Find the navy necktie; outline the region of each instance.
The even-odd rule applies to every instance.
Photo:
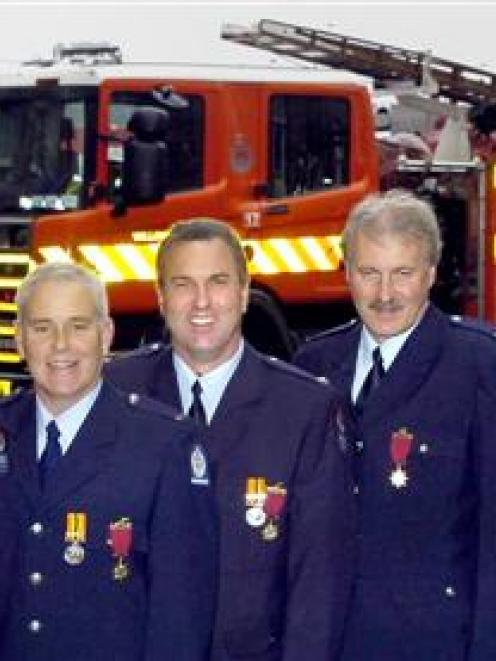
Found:
[[[373,363],[358,395],[355,404],[355,411],[359,414],[362,412],[371,393],[379,386],[381,381],[385,374],[380,348],[376,347],[372,354]]]
[[[199,426],[206,426],[206,415],[201,398],[202,388],[199,380],[196,380],[192,387],[193,400],[190,408],[188,414]]]
[[[40,483],[43,489],[45,485],[48,477],[53,470],[58,461],[62,455],[61,447],[59,442],[60,432],[54,419],[47,424],[46,431],[47,440],[45,448],[39,460],[39,467]]]

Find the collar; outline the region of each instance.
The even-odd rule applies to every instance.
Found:
[[[196,374],[177,353],[173,350],[173,362],[176,374],[183,413],[187,414],[190,408],[192,401],[192,393],[191,389],[194,382],[198,380],[202,388],[201,398],[209,424],[221,399],[225,389],[237,368],[242,357],[245,345],[243,338],[241,338],[239,346],[235,353],[228,360],[209,372],[201,375]]]
[[[374,350],[379,344],[373,337],[363,324],[359,343],[355,366],[355,370],[351,393],[353,402],[355,401],[372,366],[373,362],[372,354]],[[423,316],[422,314],[418,321],[412,326],[404,332],[389,338],[380,343],[380,348],[384,369],[387,373],[407,339],[417,326]]]
[[[55,420],[60,431],[60,436],[59,441],[61,446],[62,454],[67,452],[85,419],[92,407],[100,391],[103,382],[100,379],[94,388],[77,402],[58,416],[53,416],[48,410],[38,396],[36,396],[37,443],[37,458],[40,458],[46,444],[46,426],[51,420]]]

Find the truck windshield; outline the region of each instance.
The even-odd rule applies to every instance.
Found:
[[[21,210],[54,211],[80,208],[84,200],[85,176],[87,181],[85,150],[88,116],[88,100],[65,88],[58,88],[52,93],[34,95],[33,88],[23,90],[0,90],[0,210]]]

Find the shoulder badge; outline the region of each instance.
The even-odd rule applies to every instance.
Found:
[[[160,416],[164,416],[170,419],[180,421],[184,421],[184,416],[174,408],[167,404],[151,398],[145,395],[134,392],[127,395],[127,399],[128,405],[149,413],[153,413]]]
[[[304,339],[303,343],[304,344],[334,336],[340,333],[346,332],[352,329],[358,324],[359,320],[358,318],[353,318],[347,322],[338,326],[332,327],[324,330],[315,334],[308,336]]]
[[[329,385],[328,379],[324,376],[317,376],[306,371],[298,366],[272,356],[263,356],[266,362],[266,364],[292,377],[304,380],[304,381],[320,385]]]
[[[466,330],[481,334],[492,339],[496,339],[496,327],[489,322],[475,317],[464,317],[457,315],[451,315],[449,318],[452,325],[462,328]]]

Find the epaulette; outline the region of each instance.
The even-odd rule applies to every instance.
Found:
[[[484,320],[473,317],[464,317],[456,315],[451,315],[449,318],[451,325],[461,329],[480,334],[493,340],[496,340],[496,326]]]
[[[304,343],[310,342],[322,339],[342,333],[350,330],[357,325],[358,321],[357,317],[347,322],[338,326],[329,328],[325,330],[309,336],[304,339]]]
[[[159,352],[164,346],[164,344],[160,342],[154,342],[149,344],[141,346],[135,349],[129,351],[119,352],[114,353],[106,357],[105,362],[110,362],[113,360],[119,360],[119,358],[142,357],[153,356]]]
[[[147,413],[151,413],[177,421],[182,421],[187,417],[181,412],[169,405],[140,394],[133,392],[126,395],[128,405],[133,408],[143,411]]]
[[[317,384],[328,384],[329,382],[327,378],[323,376],[317,376],[303,370],[295,365],[286,362],[274,356],[262,355],[264,362],[272,368],[276,369],[296,378],[301,379],[307,382]]]
[[[26,394],[26,390],[24,389],[18,389],[18,390],[11,394],[6,396],[1,396],[0,399],[0,405],[3,406],[7,406],[21,398],[22,396]]]

